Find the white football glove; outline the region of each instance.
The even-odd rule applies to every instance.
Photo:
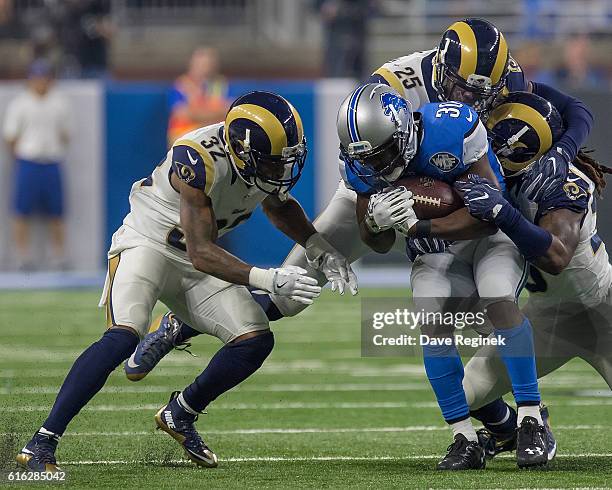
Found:
[[[357,279],[348,260],[330,244],[324,238],[320,233],[313,233],[306,242],[305,251],[306,258],[309,266],[322,272],[330,283],[332,291],[338,290],[342,296],[345,291],[345,285],[348,285],[350,291],[353,296],[358,293]]]
[[[312,304],[314,299],[320,295],[321,289],[316,279],[308,276],[305,269],[295,266],[288,266],[281,268],[276,268],[264,269],[253,267],[249,274],[249,281],[250,285],[258,289],[262,289],[268,292],[288,297],[294,301],[308,305]]]
[[[365,223],[372,232],[377,233],[388,229],[393,228],[405,234],[418,220],[413,209],[414,200],[412,198],[412,192],[408,190],[404,187],[400,186],[388,192],[379,193],[371,196],[369,201],[365,219]]]

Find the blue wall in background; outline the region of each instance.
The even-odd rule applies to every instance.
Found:
[[[166,155],[166,132],[168,116],[167,97],[168,84],[130,82],[111,83],[106,86],[106,135],[107,189],[106,203],[107,215],[107,246],[112,234],[121,224],[129,209],[128,195],[133,182],[147,176]],[[314,151],[315,143],[314,84],[309,82],[289,82],[237,81],[229,84],[230,96],[235,97],[250,90],[267,90],[276,92],[287,98],[301,114],[310,151],[304,172],[292,193],[302,204],[311,219],[314,211]],[[292,246],[292,242],[273,227],[259,209],[250,219],[236,230],[229,233],[224,241],[224,246],[246,261],[260,265],[279,265]]]
[[[107,249],[113,233],[121,224],[124,217],[129,211],[129,192],[134,181],[147,177],[167,153],[166,134],[168,111],[166,95],[168,84],[127,83],[111,82],[106,85],[106,171]]]

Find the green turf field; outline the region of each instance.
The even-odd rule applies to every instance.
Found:
[[[492,461],[485,471],[453,474],[437,472],[433,469],[450,441],[450,431],[444,426],[418,359],[360,359],[359,298],[338,298],[327,291],[319,302],[298,317],[275,323],[276,349],[260,372],[213,404],[197,424],[201,433],[220,458],[219,469],[199,469],[186,462],[178,445],[168,435],[154,430],[153,413],[166,402],[171,390],[182,389],[198,373],[219,345],[218,340],[201,336],[194,340],[193,351],[200,357],[194,358],[183,352],[172,352],[148,378],[136,384],[127,380],[119,368],[111,377],[106,387],[75,420],[62,440],[57,456],[66,472],[69,487],[147,488],[326,487],[434,488],[606,487],[612,484],[612,398],[603,396],[608,386],[584,363],[576,360],[542,381],[544,400],[549,404],[561,454],[546,471],[519,471],[510,457]],[[103,311],[96,308],[98,292],[0,293],[0,417],[2,476],[4,485],[16,453],[44,419],[67,371],[78,354],[103,332]],[[362,291],[362,295],[401,295],[398,291]]]

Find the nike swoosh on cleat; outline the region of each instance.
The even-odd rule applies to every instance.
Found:
[[[212,467],[216,467],[218,464],[218,460],[216,456],[211,457],[203,456],[190,450],[186,448],[185,447],[185,451],[191,456],[193,456],[192,460],[197,463],[202,462],[206,463],[207,466]]]
[[[136,369],[140,367],[138,363],[137,365],[134,361],[134,357],[135,353],[130,356],[130,357],[127,362],[127,366],[132,369]]]

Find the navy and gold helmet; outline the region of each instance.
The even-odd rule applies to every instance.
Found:
[[[453,100],[468,103],[479,113],[486,112],[505,85],[509,69],[509,52],[507,43],[502,33],[493,24],[483,19],[469,18],[454,23],[444,33],[438,47],[434,58],[433,85],[441,100]]]
[[[227,150],[240,177],[249,185],[255,185],[268,194],[286,193],[296,184],[301,174],[307,154],[305,138],[301,119],[296,109],[284,98],[276,94],[263,91],[253,91],[236,99],[231,106],[226,117],[224,130]]]
[[[486,125],[492,140],[492,146],[502,165],[506,176],[516,175],[524,172],[532,163],[549,150],[552,146],[562,135],[564,130],[562,117],[557,110],[550,102],[535,94],[527,92],[512,92],[502,102],[491,110]]]

